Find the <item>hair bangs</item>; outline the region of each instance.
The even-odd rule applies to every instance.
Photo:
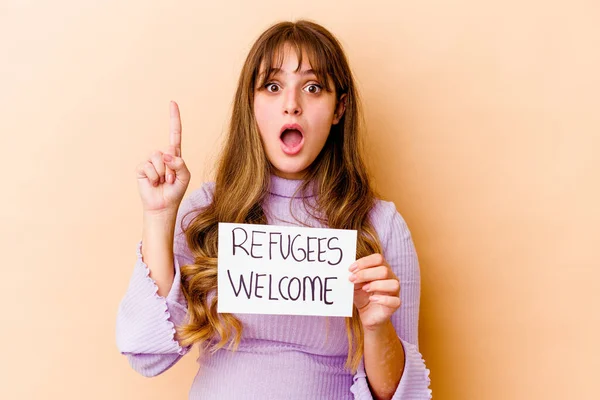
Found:
[[[298,60],[298,64],[294,72],[299,72],[301,68],[305,55],[308,59],[308,63],[325,90],[329,92],[334,91],[337,85],[332,81],[335,73],[330,62],[331,56],[328,56],[328,50],[323,46],[322,38],[316,37],[314,33],[309,31],[296,28],[297,29],[289,29],[282,32],[276,32],[264,42],[264,46],[259,50],[256,64],[254,70],[253,81],[256,83],[254,87],[255,90],[265,85],[280,70],[284,60],[286,45],[290,46],[295,52]]]

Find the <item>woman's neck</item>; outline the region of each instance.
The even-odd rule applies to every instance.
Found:
[[[289,179],[278,176],[272,173],[271,175],[270,182],[269,192],[272,194],[283,197],[310,197],[314,195],[314,190],[310,190],[312,185],[309,185],[308,193],[295,193],[301,187],[305,180],[299,179]]]

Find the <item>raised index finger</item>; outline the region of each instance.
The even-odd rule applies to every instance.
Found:
[[[181,157],[181,122],[179,110],[177,103],[175,101],[171,101],[170,108],[170,145],[174,146],[176,154],[176,156]]]

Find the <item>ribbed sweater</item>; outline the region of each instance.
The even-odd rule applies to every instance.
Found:
[[[344,317],[246,314],[234,314],[243,324],[242,340],[236,352],[224,348],[212,353],[202,350],[198,359],[199,368],[189,392],[189,399],[361,399],[372,399],[364,367],[362,362],[354,375],[344,367],[348,351],[348,345]],[[174,240],[174,282],[166,298],[157,294],[158,287],[149,274],[149,269],[143,260],[141,239],[137,244],[137,258],[127,290],[118,308],[116,327],[116,340],[119,351],[126,356],[132,368],[144,376],[150,377],[163,373],[190,351],[191,346],[183,347],[174,339],[175,325],[182,325],[186,316],[187,304],[181,289],[180,278],[180,266],[193,263],[193,257],[186,243],[184,230],[197,212],[212,201],[214,183],[206,183],[184,198],[178,210]],[[404,348],[405,356],[404,370],[393,399],[431,399],[429,374],[418,348],[418,327],[420,296],[420,275],[418,259],[410,232],[405,221],[392,202],[378,200],[368,215],[382,243],[384,256],[401,283],[401,306],[390,318]],[[310,203],[315,198],[311,193],[293,196],[302,181],[285,179],[272,175],[268,196],[263,204],[268,223],[274,225],[300,225],[300,221],[314,227],[325,227],[306,211],[303,201]]]

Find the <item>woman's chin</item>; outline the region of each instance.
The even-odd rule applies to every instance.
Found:
[[[306,173],[308,166],[304,166],[300,165],[301,166],[278,165],[274,165],[274,173],[278,176],[287,179],[303,179]]]

